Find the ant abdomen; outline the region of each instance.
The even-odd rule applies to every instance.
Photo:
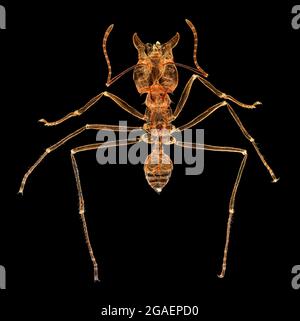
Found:
[[[155,148],[150,155],[146,158],[144,166],[144,170],[147,182],[157,193],[160,193],[167,184],[171,176],[173,168],[173,163],[169,156],[165,154],[163,150]]]

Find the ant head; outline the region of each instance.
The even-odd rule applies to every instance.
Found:
[[[139,57],[144,59],[148,57],[149,58],[160,58],[162,57],[166,59],[172,59],[173,57],[172,53],[172,49],[176,46],[180,38],[179,33],[178,33],[168,41],[166,43],[162,44],[158,41],[154,44],[148,43],[144,44],[140,39],[137,34],[136,32],[133,36],[133,43],[135,47],[138,51],[139,53]]]

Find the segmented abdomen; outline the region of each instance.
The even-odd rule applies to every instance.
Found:
[[[144,167],[145,176],[148,183],[156,192],[160,193],[165,186],[168,182],[172,173],[173,165],[172,161],[168,155],[161,151],[155,149],[146,159]]]

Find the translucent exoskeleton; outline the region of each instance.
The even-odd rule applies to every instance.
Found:
[[[74,137],[87,130],[102,130],[107,129],[120,132],[124,131],[128,132],[135,129],[140,129],[145,132],[141,137],[135,140],[122,140],[105,144],[105,148],[109,147],[133,144],[142,141],[154,145],[151,154],[145,159],[144,170],[147,182],[159,194],[171,178],[173,167],[172,159],[164,152],[164,144],[175,144],[185,148],[239,154],[242,158],[234,182],[229,203],[226,236],[221,271],[219,277],[224,277],[227,264],[227,256],[229,245],[231,225],[235,207],[235,198],[247,158],[247,150],[235,147],[203,145],[175,140],[174,133],[193,127],[221,108],[226,108],[246,139],[251,143],[262,163],[269,173],[273,182],[278,182],[277,178],[258,148],[253,137],[248,132],[243,125],[231,104],[232,103],[242,108],[253,109],[262,103],[245,104],[214,87],[207,79],[208,75],[199,65],[197,59],[198,36],[195,27],[190,21],[185,20],[194,35],[194,46],[193,57],[195,68],[174,61],[173,50],[180,38],[179,32],[163,45],[158,41],[154,44],[144,44],[135,32],[133,36],[133,43],[138,53],[138,62],[112,78],[111,66],[106,47],[108,38],[113,28],[113,24],[109,26],[104,35],[103,42],[103,50],[108,68],[107,88],[125,74],[133,70],[133,77],[138,93],[146,95],[145,103],[146,107],[145,114],[141,113],[122,99],[107,91],[103,91],[94,97],[82,107],[55,121],[49,122],[44,119],[39,120],[46,126],[55,126],[62,123],[70,118],[80,116],[90,108],[103,97],[109,98],[124,110],[145,123],[140,127],[124,127],[115,125],[93,124],[88,124],[69,134],[58,142],[47,148],[44,152],[25,174],[18,192],[23,193],[26,182],[33,171],[42,161],[46,156]],[[220,102],[212,106],[187,123],[176,128],[172,123],[180,114],[186,103],[193,84],[197,80],[220,98]],[[84,200],[80,180],[79,170],[75,156],[79,153],[102,148],[103,143],[95,143],[88,145],[80,146],[72,149],[70,154],[75,177],[79,201],[79,212],[82,222],[85,239],[93,265],[95,282],[99,280],[98,266],[89,237],[85,216]],[[176,88],[179,81],[177,67],[188,69],[193,73],[184,88],[180,98],[175,108],[171,108],[171,100],[169,96]]]

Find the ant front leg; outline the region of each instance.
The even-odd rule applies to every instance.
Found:
[[[118,141],[102,143],[98,143],[87,145],[82,146],[71,149],[71,159],[75,177],[78,195],[79,201],[79,212],[82,223],[84,234],[85,239],[93,266],[94,274],[94,282],[99,281],[98,269],[98,265],[94,254],[89,235],[85,215],[85,210],[84,199],[80,179],[79,171],[75,155],[80,152],[99,149],[100,148],[108,148],[118,146],[122,146],[127,145],[134,144],[138,142],[138,140],[131,141],[125,140],[120,140]]]
[[[229,204],[229,214],[227,222],[226,235],[223,259],[221,273],[217,275],[221,278],[224,278],[227,265],[227,258],[229,246],[231,226],[235,208],[235,203],[236,195],[240,182],[242,174],[243,173],[247,158],[247,150],[233,147],[218,146],[195,144],[197,143],[182,142],[176,141],[176,145],[181,147],[195,149],[199,149],[211,151],[222,152],[239,153],[243,155],[243,157],[235,180],[230,199]]]
[[[195,77],[216,95],[220,98],[226,100],[232,101],[233,102],[239,106],[243,108],[253,109],[256,108],[257,105],[261,105],[262,104],[260,101],[256,101],[255,103],[251,105],[243,103],[238,100],[230,95],[225,94],[227,93],[222,92],[216,88],[207,80],[200,76],[196,75],[195,76]]]
[[[173,114],[174,116],[174,120],[176,119],[182,110],[189,96],[191,89],[192,86],[195,80],[197,79],[201,82],[215,94],[220,98],[224,100],[229,100],[244,108],[252,109],[256,108],[256,106],[262,104],[258,101],[251,105],[247,104],[245,104],[239,101],[231,96],[224,93],[215,88],[212,84],[202,77],[198,75],[194,74],[190,78],[182,92],[181,96]]]
[[[80,116],[90,108],[104,96],[106,96],[111,99],[120,107],[129,113],[138,118],[144,120],[144,115],[139,112],[134,108],[120,98],[106,91],[104,91],[94,97],[90,100],[82,107],[68,114],[61,118],[56,121],[50,122],[44,119],[40,119],[39,122],[43,122],[45,126],[55,126],[62,123],[68,119],[74,117]],[[109,86],[131,70],[134,69],[135,65],[128,68],[116,76],[112,80],[111,77],[112,74],[110,61],[107,52],[106,45],[109,35],[113,28],[113,25],[110,25],[107,29],[104,36],[102,45],[105,58],[107,63],[108,69],[108,76],[106,85]]]
[[[106,91],[105,91],[94,97],[87,103],[82,107],[68,114],[61,118],[56,121],[50,122],[44,119],[41,119],[38,121],[44,123],[45,126],[55,126],[62,123],[68,119],[74,117],[80,116],[90,108],[104,96],[108,97],[112,100],[120,107],[137,118],[144,120],[144,115],[142,114],[133,107],[131,106],[126,102],[117,96],[113,94]]]

